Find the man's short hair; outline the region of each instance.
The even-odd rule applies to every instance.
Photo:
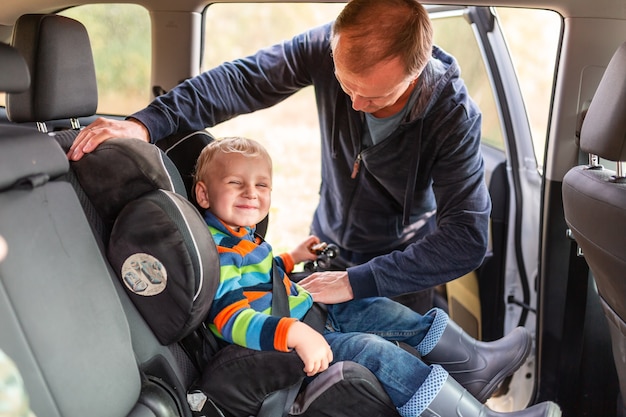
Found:
[[[433,39],[433,31],[428,12],[417,0],[350,0],[334,22],[331,37],[331,45],[334,53],[340,37],[349,43],[341,42],[342,52],[349,62],[353,62],[355,67],[348,70],[357,73],[362,73],[379,62],[398,57],[404,62],[407,75],[419,75],[428,62],[432,53]]]

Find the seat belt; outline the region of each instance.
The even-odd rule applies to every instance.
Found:
[[[304,377],[299,382],[289,387],[273,392],[266,397],[263,402],[256,417],[287,417],[290,409],[300,389]],[[286,317],[290,317],[290,312],[286,287],[283,280],[284,276],[280,272],[275,260],[272,258],[272,297],[271,312],[273,316]]]
[[[273,316],[282,317],[290,317],[290,312],[286,288],[283,280],[285,275],[281,276],[280,271],[274,259],[272,259],[272,297],[271,312]]]

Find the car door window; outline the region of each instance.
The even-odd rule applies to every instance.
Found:
[[[553,84],[558,48],[562,30],[562,17],[555,11],[536,9],[504,8],[500,7],[495,9],[501,25],[513,63],[516,69],[521,92],[525,103],[527,116],[529,121],[536,158],[539,167],[543,166],[550,111]]]
[[[434,32],[434,40],[436,44],[454,56],[457,60],[461,69],[461,75],[472,97],[477,103],[483,114],[482,125],[482,143],[504,152],[505,148],[500,121],[493,92],[477,40],[473,33],[472,28],[463,13],[461,11],[455,12],[434,15],[432,19]]]
[[[236,118],[209,129],[215,136],[241,135],[254,138],[262,142],[274,157],[275,177],[273,206],[270,213],[272,223],[281,226],[268,229],[268,238],[278,250],[286,250],[297,244],[308,232],[309,223],[317,203],[320,174],[319,159],[320,146],[317,114],[312,88],[306,88],[279,105]],[[204,10],[204,28],[202,72],[223,62],[252,54],[261,48],[291,37],[307,29],[333,20],[342,8],[344,4],[314,3],[273,3],[241,4],[213,3]],[[435,32],[435,43],[456,57],[461,68],[461,74],[472,96],[483,112],[482,144],[504,155],[506,151],[501,115],[487,68],[473,27],[463,14],[465,10],[460,6],[457,11],[432,14]],[[543,37],[529,36],[525,37],[513,36],[510,41],[518,61],[527,62],[525,54],[543,47],[545,53],[532,60],[533,66],[520,66],[520,78],[532,82],[521,86],[543,86],[534,91],[527,89],[528,100],[527,107],[533,109],[533,135],[537,140],[534,148],[541,151],[536,153],[542,158],[550,93],[555,54],[544,47],[548,43],[556,48],[556,41],[548,42]],[[534,13],[547,12],[507,9],[501,12],[512,33],[534,18]],[[552,29],[549,34],[560,33],[560,25],[552,25],[550,20],[545,24]]]
[[[127,115],[145,107],[151,99],[150,90],[151,49],[150,20],[147,10],[141,6],[130,4],[91,4],[67,9],[60,14],[76,19],[85,25],[90,37],[96,71],[98,90],[98,114]]]
[[[255,139],[264,144],[272,156],[274,170],[272,206],[270,212],[270,225],[266,236],[277,253],[291,249],[309,234],[309,225],[317,203],[320,180],[320,145],[317,111],[312,87],[308,87],[276,106],[247,115],[240,116],[208,130],[217,137],[239,135]],[[206,70],[226,61],[246,56],[255,52],[259,49],[276,43],[316,26],[332,21],[343,7],[343,4],[321,3],[259,3],[239,4],[215,3],[206,8],[204,15],[204,44],[202,70]]]

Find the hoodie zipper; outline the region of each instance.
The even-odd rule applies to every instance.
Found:
[[[353,164],[353,167],[351,175],[351,179],[355,179],[359,171],[361,162],[361,153],[360,151],[357,155]]]

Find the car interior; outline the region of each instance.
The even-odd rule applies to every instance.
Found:
[[[113,140],[80,161],[69,164],[65,155],[79,129],[75,126],[46,135],[45,119],[76,119],[94,112],[94,71],[78,58],[90,53],[88,36],[81,23],[61,15],[25,15],[16,26],[14,47],[2,45],[3,61],[8,66],[2,90],[8,92],[7,113],[23,122],[36,122],[41,131],[22,126],[2,129],[2,165],[7,171],[2,183],[3,207],[2,214],[3,234],[12,249],[49,260],[38,264],[27,257],[10,257],[2,266],[4,309],[2,320],[3,348],[11,354],[35,394],[31,400],[32,407],[46,415],[68,416],[89,414],[102,415],[156,416],[221,415],[226,413],[205,397],[194,410],[194,384],[201,368],[193,340],[204,336],[192,333],[200,326],[211,304],[204,301],[205,307],[182,304],[180,314],[173,308],[164,308],[165,299],[140,297],[123,288],[118,272],[126,256],[119,260],[118,247],[125,251],[140,236],[144,244],[130,252],[157,254],[153,242],[165,239],[168,243],[159,259],[172,258],[164,263],[173,282],[197,292],[192,300],[212,300],[219,278],[219,264],[215,245],[200,215],[189,199],[183,176],[190,177],[189,166],[176,166],[166,154],[176,155],[178,147],[191,154],[213,138],[202,132],[167,141],[165,151],[139,140]],[[351,413],[376,410],[378,415],[398,416],[374,375],[360,365],[339,363],[303,391],[291,390],[292,415],[319,415],[330,403]],[[157,221],[153,205],[173,202],[158,212],[181,211],[179,221]],[[33,218],[46,219],[33,243],[31,235],[21,233]],[[190,238],[180,248],[171,244],[171,231]],[[69,100],[56,96],[56,92],[75,89],[83,91]],[[277,415],[272,401],[264,401],[269,405],[259,411],[259,416]],[[170,320],[178,324],[168,333],[153,325]],[[64,102],[51,113],[43,108],[50,99]],[[334,400],[329,385],[349,395]],[[165,202],[151,199],[150,191],[166,195]],[[194,268],[176,273],[177,265],[189,265],[191,257]],[[223,386],[219,371],[212,369],[216,384]],[[42,343],[53,332],[58,343]],[[59,65],[57,74],[51,71],[50,59]],[[38,292],[41,301],[23,301]],[[66,52],[62,57],[48,52],[62,49]],[[70,309],[65,294],[73,291]],[[23,276],[36,276],[40,279],[22,280]],[[28,74],[38,81],[29,85]],[[170,229],[162,231],[161,224],[165,222]],[[234,375],[229,367],[223,376]],[[19,100],[24,91],[29,92],[24,100]],[[132,295],[141,300],[134,306]],[[177,323],[177,314],[185,318]]]
[[[191,269],[183,282],[193,291],[199,291],[199,282],[215,282],[217,263],[210,234],[185,230],[197,215],[190,190],[195,157],[214,137],[210,131],[184,132],[153,145],[117,139],[80,162],[69,162],[65,155],[79,130],[96,117],[99,99],[90,38],[83,24],[53,11],[22,14],[10,28],[10,42],[0,42],[0,91],[7,94],[0,125],[0,235],[8,242],[8,256],[0,264],[0,348],[16,362],[28,388],[31,407],[37,416],[230,416],[210,398],[196,398],[193,389],[205,358],[198,357],[198,343],[204,342],[198,320],[179,325],[177,334],[164,341],[150,321],[163,312],[156,307],[148,312],[139,307],[111,255],[111,236],[127,241],[126,230],[147,230],[136,225],[142,218],[132,218],[132,227],[119,216],[128,204],[144,204],[158,194],[159,213],[180,213],[174,228]],[[579,137],[568,142],[559,154],[547,146],[546,179],[562,177],[562,194],[559,180],[542,184],[542,216],[538,272],[526,265],[524,247],[508,245],[515,235],[523,235],[527,217],[514,217],[511,206],[522,203],[513,198],[526,183],[510,179],[518,161],[483,145],[492,202],[490,255],[480,269],[445,286],[443,294],[450,314],[469,334],[487,341],[501,336],[511,324],[504,316],[516,308],[515,323],[532,322],[537,353],[517,377],[526,387],[514,407],[551,399],[561,405],[565,415],[626,415],[626,287],[623,280],[626,269],[626,182],[622,164],[626,155],[626,43],[614,48],[614,37],[598,59],[607,66],[583,65],[579,96],[570,98],[575,110],[554,117],[572,119]],[[398,415],[378,383],[366,369],[344,362],[303,392],[279,391],[272,398],[293,403],[290,416]],[[523,278],[514,294],[502,282],[511,258],[515,258]],[[153,85],[171,87],[183,77],[155,67]],[[190,42],[178,32],[154,57],[189,53],[176,50],[176,41]],[[472,9],[472,27],[490,26],[487,7]],[[162,26],[177,24],[172,16],[156,9],[151,17]],[[563,47],[562,64],[577,60],[572,51],[577,34]],[[502,392],[505,409],[515,392],[515,382],[508,381]],[[622,16],[613,23],[626,40],[626,16]],[[177,16],[198,29],[198,13]],[[275,416],[275,405],[267,405],[255,417]],[[556,8],[565,16],[576,14],[563,1]],[[565,29],[586,23],[566,18]],[[592,369],[597,372],[583,380],[578,373]],[[135,252],[152,251],[151,242]],[[216,382],[222,386],[222,376],[216,370]],[[263,236],[268,222],[258,228]],[[552,94],[562,93],[558,84]],[[578,401],[587,407],[581,412]]]

